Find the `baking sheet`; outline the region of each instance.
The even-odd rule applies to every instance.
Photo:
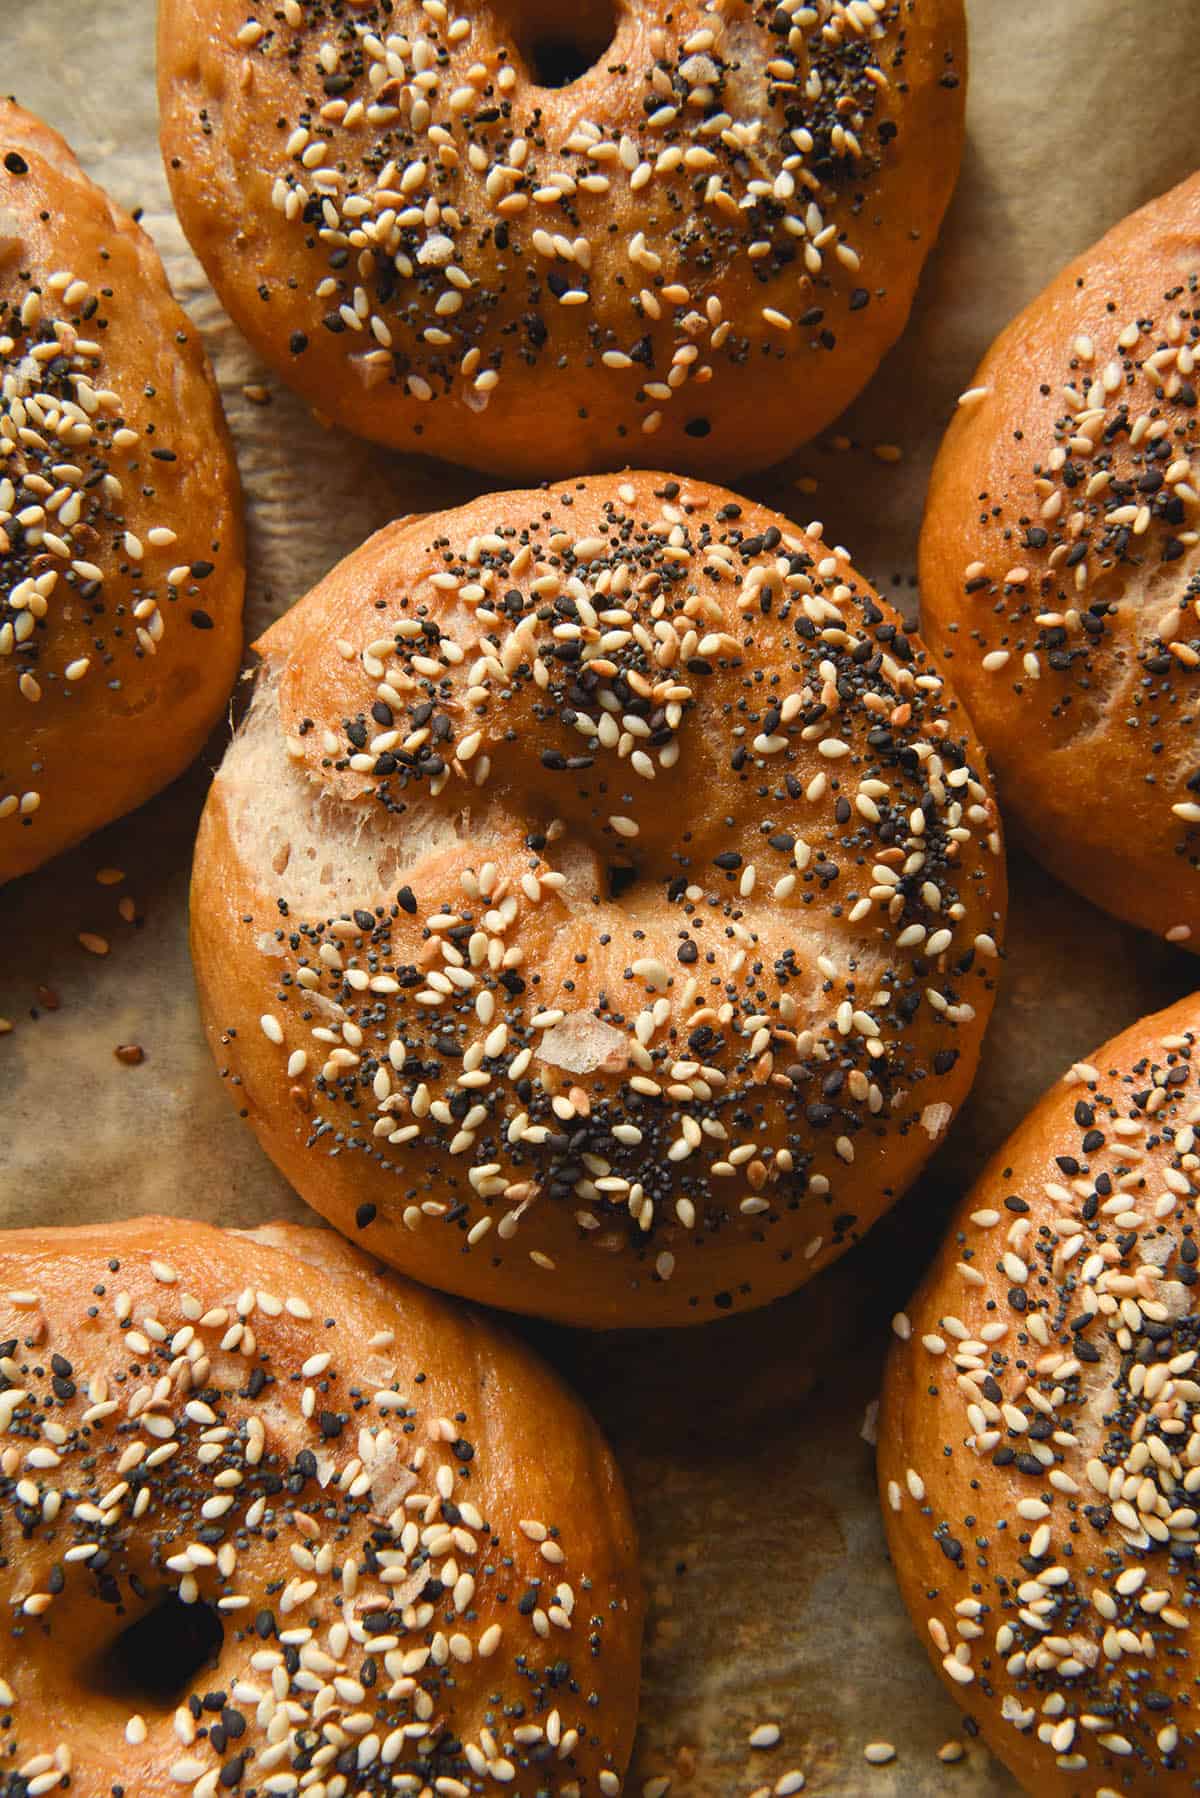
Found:
[[[1135,1017],[1196,985],[1196,962],[1091,911],[1013,851],[1009,962],[978,1085],[934,1167],[856,1254],[775,1308],[679,1336],[581,1337],[535,1325],[526,1330],[590,1400],[623,1460],[639,1516],[650,1602],[641,1729],[630,1791],[719,1798],[771,1788],[793,1767],[821,1794],[1000,1796],[1015,1787],[975,1742],[957,1766],[938,1763],[937,1748],[961,1733],[894,1592],[875,1506],[871,1447],[861,1436],[892,1314],[906,1299],[952,1197],[1063,1066]],[[1121,215],[1200,165],[1200,115],[1185,79],[1194,48],[1195,0],[1157,0],[1150,26],[1144,0],[973,0],[969,141],[960,186],[908,332],[864,397],[820,444],[747,489],[805,521],[818,516],[883,590],[910,612],[921,498],[940,428],[992,334],[1058,267]],[[229,1106],[202,1042],[186,950],[186,890],[191,842],[207,778],[204,763],[154,802],[0,898],[0,1071],[0,1225],[94,1221],[155,1209],[242,1225],[281,1215],[308,1218]],[[451,504],[479,489],[476,477],[389,453],[319,427],[258,363],[224,318],[173,220],[156,148],[151,0],[0,0],[0,85],[66,133],[91,173],[144,218],[216,364],[247,487],[250,535],[249,632],[257,632],[365,535],[397,513]],[[779,1747],[752,1751],[746,1737],[762,1721],[780,1724]],[[889,1766],[867,1766],[861,1748],[882,1739],[897,1746]],[[79,945],[81,931],[104,937],[110,952],[97,958]],[[141,1046],[140,1066],[116,1058],[118,1045]],[[99,869],[122,870],[119,884],[97,883]]]

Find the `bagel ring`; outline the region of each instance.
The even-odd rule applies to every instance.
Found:
[[[1196,1789],[1200,1750],[1195,1710],[1197,1493],[1200,1489],[1196,1204],[1200,996],[1194,995],[1137,1023],[1076,1065],[1046,1094],[989,1163],[952,1217],[939,1255],[897,1326],[880,1412],[878,1466],[888,1538],[902,1594],[941,1678],[991,1748],[1034,1798],[1120,1793],[1123,1798],[1180,1798]]]
[[[379,1271],[330,1232],[280,1226],[242,1234],[160,1217],[77,1229],[7,1231],[0,1240],[0,1483],[5,1519],[0,1581],[9,1647],[0,1670],[5,1792],[30,1798],[54,1791],[218,1798],[227,1792],[340,1794],[619,1794],[636,1719],[642,1605],[632,1520],[614,1463],[587,1414],[536,1359],[489,1322]]]
[[[179,219],[228,311],[259,352],[322,415],[364,436],[522,480],[653,460],[722,477],[775,461],[822,428],[859,392],[901,330],[957,175],[963,139],[966,42],[962,0],[682,0],[504,1],[495,8],[437,0],[359,0],[337,7],[311,0],[161,0],[159,86],[163,152]],[[561,88],[563,51],[585,65]]]
[[[1186,949],[1200,950],[1200,759],[1196,751],[1200,690],[1200,299],[1200,173],[1126,218],[1060,273],[1000,335],[979,367],[942,444],[932,475],[919,555],[923,628],[958,687],[994,763],[1005,813],[1052,872],[1095,904]]]
[[[978,744],[921,643],[819,534],[718,488],[645,472],[481,498],[458,510],[391,524],[351,555],[266,633],[255,703],[216,777],[199,831],[191,895],[193,954],[208,1038],[230,1094],[297,1191],[349,1235],[421,1280],[500,1305],[596,1326],[696,1322],[788,1292],[860,1236],[922,1166],[970,1085],[993,996],[1005,890],[999,826]]]
[[[227,700],[240,658],[244,574],[238,477],[217,391],[197,333],[170,293],[158,254],[142,229],[85,176],[61,136],[0,97],[0,884],[33,868],[159,791],[197,755]]]

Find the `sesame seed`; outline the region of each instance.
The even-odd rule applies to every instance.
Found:
[[[754,1727],[748,1738],[751,1747],[757,1749],[767,1749],[775,1747],[781,1739],[781,1731],[779,1725],[775,1723],[764,1723]]]

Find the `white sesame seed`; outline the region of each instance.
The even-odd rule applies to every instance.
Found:
[[[777,1723],[771,1722],[755,1726],[750,1733],[748,1739],[751,1747],[757,1749],[767,1749],[775,1747],[781,1739],[781,1732],[780,1727]]]

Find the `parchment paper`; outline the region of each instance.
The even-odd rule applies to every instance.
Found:
[[[1131,1020],[1196,984],[1196,962],[1089,911],[1013,851],[1009,964],[976,1091],[931,1172],[858,1251],[802,1293],[766,1312],[677,1336],[582,1337],[529,1325],[529,1333],[589,1399],[623,1460],[639,1515],[650,1599],[642,1725],[630,1792],[669,1775],[672,1793],[700,1798],[767,1791],[792,1767],[819,1793],[1004,1795],[1015,1788],[976,1743],[957,1767],[938,1763],[937,1746],[960,1732],[895,1594],[876,1512],[871,1448],[861,1435],[893,1312],[904,1303],[956,1191],[1061,1068]],[[1118,217],[1200,165],[1200,119],[1192,79],[1196,0],[973,0],[969,143],[958,193],[907,334],[866,394],[829,438],[749,489],[804,520],[820,516],[865,573],[909,609],[922,493],[941,426],[992,334],[1056,269]],[[201,1040],[186,948],[186,889],[191,841],[208,774],[203,764],[155,802],[41,873],[0,893],[0,1014],[14,1025],[0,1040],[0,1224],[91,1222],[156,1209],[242,1225],[282,1214],[308,1219],[228,1104]],[[0,85],[67,133],[87,168],[129,207],[142,206],[177,291],[201,326],[217,368],[241,459],[250,523],[250,635],[388,517],[469,497],[475,477],[396,456],[319,428],[258,364],[220,312],[171,215],[156,145],[151,0],[0,0]],[[777,1749],[750,1750],[749,1729],[767,1720],[782,1726]],[[879,1738],[897,1745],[891,1765],[868,1767],[861,1748]],[[102,959],[79,947],[81,930],[112,943]],[[141,1066],[115,1059],[120,1044],[144,1049]],[[271,403],[251,404],[243,387],[262,383]],[[97,884],[103,868],[125,871],[120,885]],[[876,456],[880,444],[900,447],[899,463]]]

